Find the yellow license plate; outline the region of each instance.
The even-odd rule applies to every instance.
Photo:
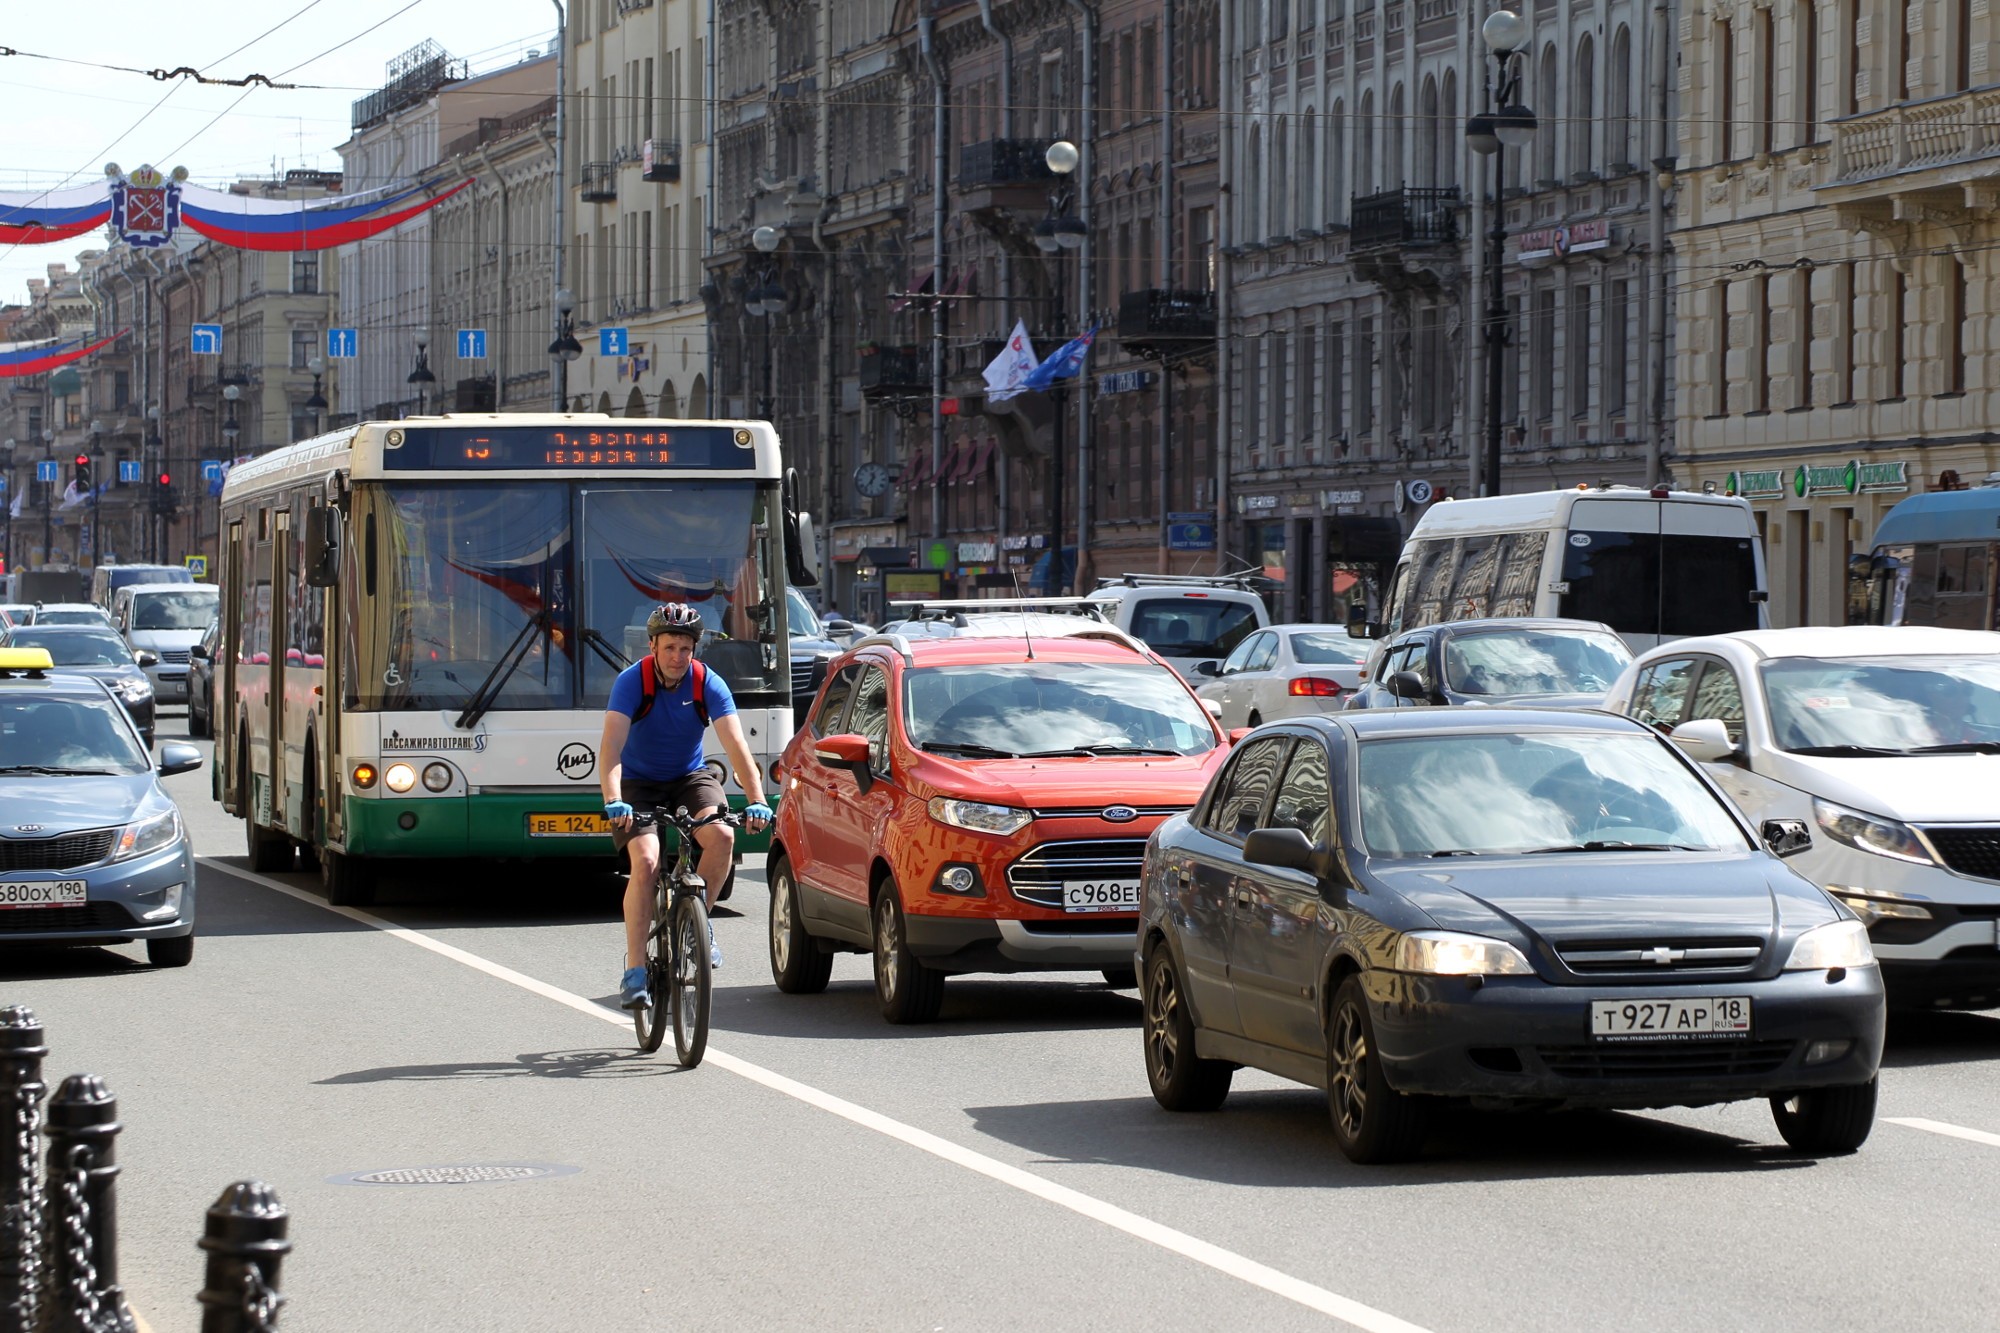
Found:
[[[608,820],[603,815],[586,813],[532,813],[527,816],[529,837],[583,837],[610,836],[611,830]]]

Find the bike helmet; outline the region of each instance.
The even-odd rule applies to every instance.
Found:
[[[703,631],[703,625],[699,613],[686,603],[667,603],[655,607],[648,618],[646,629],[649,640],[665,633],[679,634],[698,641]]]

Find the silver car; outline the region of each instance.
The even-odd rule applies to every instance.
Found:
[[[1345,626],[1322,624],[1290,624],[1270,627],[1247,636],[1225,660],[1199,662],[1194,669],[1197,696],[1220,707],[1219,720],[1225,727],[1256,726],[1268,721],[1309,716],[1343,709],[1365,679],[1365,661],[1371,645],[1350,638]]]

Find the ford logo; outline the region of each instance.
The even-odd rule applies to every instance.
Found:
[[[1116,805],[1105,808],[1101,813],[1101,817],[1108,822],[1119,823],[1129,822],[1137,818],[1139,812],[1132,807],[1124,805]]]

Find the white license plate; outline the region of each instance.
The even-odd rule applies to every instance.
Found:
[[[1724,1039],[1750,1036],[1752,1000],[1744,996],[1592,1001],[1591,1009],[1591,1030],[1594,1038],[1606,1041],[1663,1041]]]
[[[81,880],[0,883],[0,909],[56,907],[84,905],[87,901],[86,881]]]
[[[1119,880],[1115,881],[1064,881],[1063,886],[1063,907],[1066,912],[1079,913],[1137,911],[1140,905],[1140,885],[1138,880]]]

